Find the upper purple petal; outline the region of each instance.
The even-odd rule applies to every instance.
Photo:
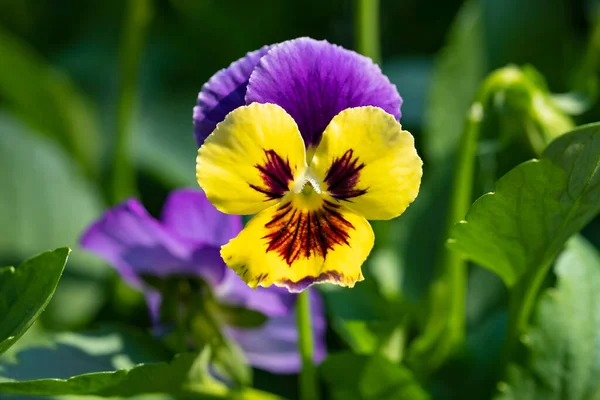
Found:
[[[229,215],[219,212],[210,202],[202,191],[194,189],[181,189],[172,192],[167,199],[163,209],[161,218],[164,226],[183,237],[214,246],[221,246],[237,235],[242,230],[242,221],[240,216]]]
[[[255,367],[275,373],[284,374],[298,373],[302,368],[298,345],[298,334],[296,326],[295,307],[291,307],[288,312],[280,316],[270,318],[263,326],[257,329],[228,328],[228,333],[242,348],[250,364]],[[325,337],[326,323],[322,301],[318,291],[309,288],[314,344],[314,361],[318,364],[326,357]],[[287,294],[295,299],[298,295]]]
[[[250,78],[246,95],[246,103],[274,103],[285,109],[295,120],[307,146],[316,146],[320,141],[322,133],[333,117],[346,108],[364,106],[375,106],[381,108],[399,120],[402,100],[396,88],[372,60],[357,53],[325,41],[319,41],[309,38],[299,38],[276,45],[260,60]]]
[[[83,235],[80,243],[82,247],[99,256],[115,267],[122,277],[133,286],[142,287],[141,275],[145,274],[159,276],[165,276],[179,274],[189,274],[201,277],[213,285],[220,283],[224,277],[226,268],[219,256],[219,248],[199,243],[167,229],[151,216],[137,200],[130,199],[109,210],[97,221],[92,224]]]
[[[250,77],[254,68],[264,54],[269,50],[270,46],[265,46],[260,49],[249,53],[240,59],[234,62],[228,67],[219,71],[209,79],[207,83],[203,85],[198,96],[197,104],[194,108],[193,116],[194,124],[194,132],[198,145],[201,146],[204,141],[212,132],[218,123],[224,120],[225,116],[230,112],[237,108],[246,104],[245,100],[246,88]]]

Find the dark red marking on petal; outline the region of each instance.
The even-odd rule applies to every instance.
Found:
[[[250,187],[264,194],[268,197],[268,200],[279,199],[288,191],[289,184],[293,179],[292,171],[288,160],[284,160],[273,150],[264,150],[266,157],[266,161],[262,164],[256,164],[255,167],[259,170],[264,183],[263,187],[251,184],[249,184]]]
[[[270,232],[262,238],[268,240],[267,251],[276,251],[285,261],[290,266],[301,258],[308,258],[314,255],[326,258],[329,251],[333,250],[336,245],[349,245],[349,231],[355,227],[344,218],[339,210],[340,205],[324,200],[322,207],[317,210],[299,210],[293,207],[291,202],[286,202],[279,207],[271,221],[264,226]]]
[[[358,182],[361,170],[365,167],[365,163],[359,163],[358,157],[353,157],[353,149],[348,149],[343,156],[334,159],[331,166],[328,171],[324,180],[328,187],[329,193],[335,198],[339,200],[346,200],[363,195],[367,192],[367,189],[357,189],[356,186]]]

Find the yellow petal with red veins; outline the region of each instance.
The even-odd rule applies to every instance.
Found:
[[[314,283],[328,282],[344,286],[353,287],[356,282],[364,279],[360,268],[374,245],[374,235],[370,224],[361,216],[342,206],[332,198],[324,199],[314,193],[307,197],[302,194],[289,194],[282,202],[263,211],[254,217],[238,236],[222,247],[221,254],[227,265],[231,268],[251,287],[276,285],[287,287],[290,291],[299,292]]]
[[[293,118],[277,105],[255,103],[248,106],[240,107],[228,114],[224,121],[220,123],[199,149],[197,159],[196,176],[199,184],[213,205],[221,211],[230,214],[254,214],[278,202],[289,190],[296,177],[301,176],[306,167],[304,142]]]
[[[415,149],[413,136],[409,132],[402,130],[401,125],[389,114],[377,107],[358,107],[344,110],[334,117],[323,133],[322,139],[315,152],[314,157],[310,163],[310,168],[315,177],[323,183],[323,190],[346,206],[368,219],[379,220],[391,219],[400,215],[418,195],[422,174],[422,162]]]

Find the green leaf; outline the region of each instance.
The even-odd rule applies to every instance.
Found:
[[[442,50],[436,63],[431,83],[428,104],[425,114],[425,134],[424,138],[425,154],[432,162],[443,162],[454,153],[463,129],[466,114],[470,107],[474,96],[487,71],[483,28],[480,1],[467,1],[461,9],[451,28],[447,41],[447,47]],[[443,163],[445,169],[448,163]]]
[[[210,398],[208,395],[223,395],[227,392],[225,387],[213,380],[207,373],[207,363],[209,354],[181,354],[170,362],[162,362],[170,357],[160,342],[147,334],[127,329],[118,329],[112,328],[83,334],[68,333],[56,335],[53,339],[50,346],[25,348],[16,355],[17,363],[0,363],[0,392],[5,393],[37,395],[94,395],[106,397],[111,396],[130,396],[149,393],[161,393],[184,394],[193,390]]]
[[[333,328],[336,332],[348,345],[352,350],[354,352],[358,354],[372,354],[377,350],[378,344],[378,339],[374,332],[370,328],[366,321],[358,320],[343,320],[338,318],[333,320]]]
[[[600,124],[592,124],[580,128],[557,139],[550,144],[540,161],[534,160],[519,165],[499,180],[495,192],[482,196],[472,206],[464,220],[453,228],[448,246],[478,264],[491,270],[500,276],[508,286],[514,285],[525,272],[544,267],[552,262],[570,236],[576,233],[600,212],[600,133]]]
[[[62,248],[45,252],[28,260],[16,268],[12,267],[5,267],[0,269],[0,313],[1,317],[0,326],[0,354],[2,354],[22,336],[47,306],[54,293],[66,264],[70,249],[66,248]]]
[[[422,389],[409,369],[401,365],[396,365],[379,355],[371,356],[357,355],[349,353],[338,353],[328,357],[320,367],[322,376],[328,384],[332,400],[339,400],[353,399],[360,400],[419,400],[430,399],[429,395]]]
[[[10,109],[38,132],[54,138],[81,163],[85,170],[93,175],[97,172],[99,157],[99,139],[97,123],[88,102],[66,74],[55,69],[42,59],[29,44],[0,27],[0,95]],[[15,70],[19,76],[15,80]]]
[[[41,379],[29,381],[17,381],[0,378],[0,391],[5,393],[39,395],[94,395],[103,397],[120,396],[130,396],[149,393],[166,393],[181,394],[187,391],[186,387],[192,383],[188,381],[188,373],[193,367],[198,355],[186,353],[178,355],[171,363],[142,364],[127,370],[122,370],[92,373],[76,376],[66,379]],[[215,394],[211,391],[204,393],[208,396],[198,398],[213,398],[207,395],[222,394],[226,389],[217,389]]]
[[[512,364],[509,369],[508,382],[499,384],[500,393],[496,400],[600,400],[600,310],[600,252],[579,236],[569,241],[566,248],[557,260],[555,270],[558,280],[556,288],[548,289],[540,298],[532,325],[521,340],[526,347],[526,358],[522,365]]]
[[[36,254],[46,249],[64,246],[77,248],[79,237],[89,223],[101,215],[103,207],[98,188],[86,181],[84,177],[64,150],[47,138],[34,135],[21,123],[0,112],[0,181],[2,185],[2,207],[0,211],[0,226],[11,228],[0,231],[0,259],[8,263]],[[102,303],[105,293],[102,283],[110,270],[96,258],[77,250],[71,257],[53,301],[42,318],[52,320],[63,328],[89,321],[90,316],[95,315]],[[79,301],[72,301],[76,295]]]
[[[392,325],[393,329],[397,327],[404,322],[406,309],[399,310],[396,304],[400,300],[389,301],[382,297],[379,290],[375,279],[366,279],[364,283],[353,289],[352,293],[332,285],[321,288],[325,302],[331,316],[331,324],[334,331],[358,354],[370,354],[389,344],[389,340],[393,330],[389,328],[386,332],[379,329],[382,324]],[[400,351],[393,355],[395,359],[400,355]],[[392,284],[400,284],[400,282],[392,282]]]

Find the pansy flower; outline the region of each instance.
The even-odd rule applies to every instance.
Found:
[[[251,287],[276,285],[300,292],[314,283],[329,282],[351,287],[363,278],[361,266],[373,247],[374,235],[368,220],[387,220],[399,216],[417,196],[422,174],[422,163],[415,149],[413,136],[399,125],[401,99],[396,89],[370,59],[325,41],[299,38],[253,52],[212,77],[200,92],[194,112],[195,134],[200,146],[197,159],[197,180],[209,199],[220,211],[230,214],[257,214],[238,236],[222,247],[221,254],[226,263]]]
[[[182,189],[173,192],[166,201],[160,220],[154,219],[136,199],[130,199],[109,210],[88,228],[81,240],[82,247],[104,259],[113,266],[127,283],[144,291],[152,315],[156,321],[160,309],[161,295],[141,278],[146,275],[157,277],[185,276],[200,277],[211,287],[212,294],[219,303],[234,306],[239,306],[263,313],[268,318],[266,323],[256,328],[246,328],[223,326],[224,333],[237,342],[252,366],[276,373],[295,373],[301,369],[294,307],[297,296],[279,288],[252,290],[232,271],[226,267],[219,255],[220,246],[239,233],[241,226],[241,217],[222,214],[212,206],[200,190]],[[323,308],[319,294],[315,290],[311,295],[312,314],[314,319],[315,361],[320,362],[325,356],[324,336],[326,327]]]

